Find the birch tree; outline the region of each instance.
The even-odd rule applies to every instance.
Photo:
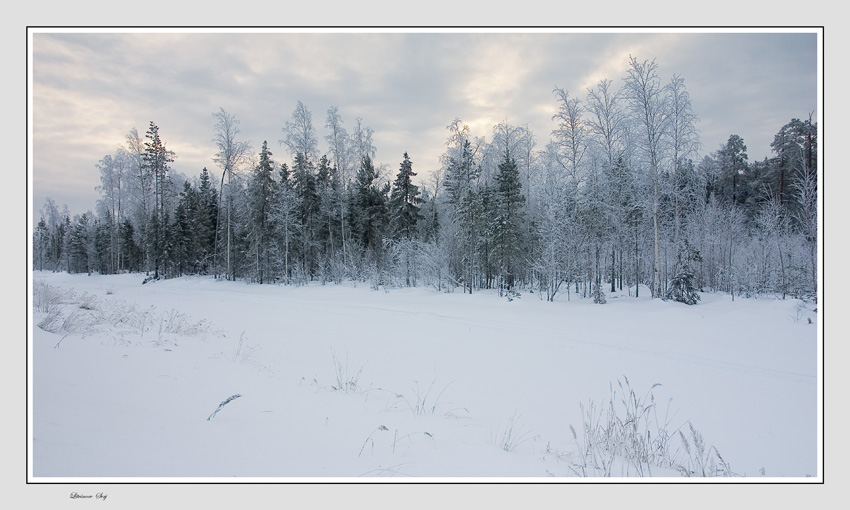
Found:
[[[140,249],[140,254],[143,259],[142,264],[147,272],[151,267],[151,261],[149,257],[149,252],[146,248],[149,244],[149,240],[153,203],[153,177],[144,163],[144,155],[145,151],[144,142],[136,128],[132,128],[125,137],[125,152],[129,161],[129,167],[128,172],[130,179],[131,196],[133,201],[133,215],[135,219],[134,229],[126,229],[127,231],[132,230],[134,235],[138,240],[136,244]]]
[[[587,148],[587,128],[581,117],[585,110],[578,98],[570,98],[568,92],[563,89],[555,88],[554,92],[560,102],[558,111],[552,118],[557,121],[557,128],[551,133],[561,149],[561,153],[565,155],[565,168],[574,181],[579,181],[579,168],[583,161]]]
[[[627,238],[625,221],[629,197],[626,191],[628,183],[628,170],[623,157],[626,143],[626,121],[622,103],[623,99],[622,91],[613,91],[611,80],[606,79],[599,82],[595,88],[588,90],[587,100],[589,117],[587,124],[591,142],[604,155],[606,168],[603,174],[607,176],[609,184],[611,217],[615,239],[611,248],[611,292],[615,292],[616,271],[615,267],[616,253],[619,248],[621,266]],[[622,289],[622,269],[619,276]]]
[[[227,178],[227,203],[225,207],[226,219],[226,279],[233,279],[232,254],[233,216],[233,196],[232,183],[233,173],[248,159],[251,149],[251,143],[238,141],[236,136],[240,133],[238,119],[221,108],[218,112],[212,114],[215,120],[213,140],[219,151],[213,158],[214,162],[223,170],[219,192],[219,217],[222,207],[222,198],[225,188],[224,183]],[[214,275],[218,277],[218,267],[217,263],[219,247],[218,237],[220,218],[217,222],[216,231],[214,263]]]
[[[587,124],[592,143],[599,145],[606,157],[609,167],[613,167],[618,158],[622,156],[623,148],[623,131],[625,127],[625,113],[622,108],[623,95],[621,91],[612,91],[612,80],[606,79],[599,82],[594,89],[588,89],[587,102],[587,110],[590,115]]]
[[[114,155],[106,155],[96,165],[101,174],[101,185],[95,188],[101,193],[100,208],[109,217],[108,228],[108,237],[109,266],[111,271],[117,271],[121,266],[122,260],[118,232],[118,228],[124,219],[124,207],[126,207],[126,196],[127,192],[126,179],[126,154],[119,150]]]
[[[655,61],[647,61],[639,62],[635,57],[630,56],[629,63],[630,67],[625,82],[625,89],[630,109],[635,121],[643,133],[637,140],[644,153],[649,169],[650,185],[652,189],[652,199],[651,214],[653,226],[653,250],[654,258],[652,284],[652,297],[657,298],[662,297],[661,280],[661,264],[659,230],[659,212],[660,190],[659,168],[662,155],[662,144],[666,133],[668,121],[666,101]]]
[[[348,236],[346,230],[347,201],[343,198],[347,196],[350,171],[352,167],[352,160],[351,139],[343,126],[343,122],[336,106],[331,106],[327,112],[327,117],[325,126],[329,131],[325,138],[329,146],[329,153],[331,157],[331,161],[336,170],[337,182],[336,190],[338,194],[337,201],[339,220],[341,231],[341,243],[344,266],[348,264]]]
[[[693,157],[700,148],[699,135],[696,125],[699,119],[693,112],[689,94],[686,89],[684,79],[678,75],[674,75],[666,87],[669,109],[669,135],[673,176],[674,226],[673,245],[678,248],[680,236],[681,213],[680,198],[682,194],[681,169],[683,159]]]

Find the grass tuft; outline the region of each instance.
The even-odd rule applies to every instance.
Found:
[[[680,429],[679,434],[685,458],[676,462],[675,467],[684,477],[728,477],[737,476],[715,446],[707,447],[701,433],[696,430],[691,423],[688,423],[690,434],[690,441]]]
[[[659,415],[654,390],[662,385],[656,383],[642,396],[632,388],[627,376],[623,376],[622,380],[617,380],[617,390],[610,384],[610,399],[600,408],[592,401],[580,405],[583,424],[581,442],[575,428],[570,424],[570,430],[578,449],[578,459],[570,469],[579,476],[612,476],[615,465],[622,463],[626,476],[652,476],[652,468],[676,469],[684,476],[736,476],[715,447],[707,445],[700,433],[688,422],[690,438],[686,437],[680,427],[672,430],[669,399],[663,418]],[[673,439],[677,435],[680,446],[673,452]]]
[[[436,395],[433,394],[436,383],[435,378],[426,389],[420,388],[418,381],[414,381],[415,387],[411,389],[415,398],[411,401],[399,394],[398,397],[402,398],[410,410],[415,415],[434,415],[438,414],[438,409],[442,409],[452,404],[441,399],[451,383],[446,384]],[[445,412],[445,415],[451,417],[458,417],[457,412],[467,410],[463,408],[455,408]]]
[[[346,394],[350,392],[355,391],[359,388],[359,379],[362,374],[365,363],[355,368],[349,364],[349,357],[347,352],[344,360],[338,358],[332,347],[332,358],[334,367],[335,383],[332,387],[333,391],[338,391]]]
[[[524,430],[520,423],[521,415],[515,410],[509,418],[505,426],[497,435],[494,442],[498,447],[506,452],[511,452],[520,445],[526,442],[530,433]]]

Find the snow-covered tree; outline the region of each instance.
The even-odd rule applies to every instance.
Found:
[[[653,226],[653,254],[654,258],[652,284],[652,297],[661,297],[661,268],[659,208],[660,196],[660,168],[662,156],[663,142],[668,130],[668,107],[655,60],[639,62],[635,57],[630,55],[625,92],[634,121],[639,127],[641,135],[636,138],[645,156],[652,193],[652,205],[650,210]]]
[[[293,112],[290,120],[286,121],[283,128],[284,138],[280,140],[280,144],[285,144],[294,159],[298,154],[307,162],[315,162],[318,158],[318,137],[312,122],[312,114],[309,110],[301,101],[297,101],[295,110]]]
[[[389,203],[390,219],[392,227],[393,237],[410,239],[414,235],[420,216],[419,210],[421,202],[419,187],[412,182],[412,178],[417,175],[413,170],[409,156],[405,151],[399,171],[392,186]]]
[[[276,273],[282,275],[284,282],[289,282],[293,275],[293,267],[291,254],[293,244],[300,227],[298,216],[299,205],[297,196],[289,179],[289,171],[286,163],[281,163],[276,184],[277,189],[271,211],[271,217],[274,226],[278,257],[278,266]]]
[[[587,133],[587,127],[582,117],[585,110],[579,98],[570,98],[568,92],[563,89],[555,88],[554,92],[559,100],[559,110],[552,118],[557,122],[557,127],[552,134],[554,141],[558,144],[559,150],[558,154],[562,155],[562,163],[570,176],[575,180],[579,181],[579,172],[588,148]]]
[[[370,157],[366,156],[361,160],[361,164],[355,180],[350,207],[351,228],[352,235],[359,243],[367,263],[379,266],[383,261],[383,239],[388,227],[387,195],[389,186],[381,187],[377,172]]]
[[[343,265],[347,264],[349,250],[348,246],[349,242],[347,230],[347,201],[343,198],[347,196],[350,177],[353,166],[354,153],[352,149],[352,141],[344,127],[342,119],[336,106],[331,106],[327,112],[327,118],[325,126],[329,131],[325,138],[329,147],[330,161],[335,172],[334,187],[336,194],[336,203],[338,210],[338,220],[340,228],[340,244],[342,251]]]
[[[681,167],[688,158],[692,158],[700,147],[699,135],[696,125],[699,119],[694,113],[691,104],[690,97],[685,85],[684,78],[679,75],[674,75],[666,87],[669,110],[668,116],[669,122],[669,139],[672,168],[672,181],[674,209],[674,220],[673,245],[678,247],[679,243],[681,222],[681,207],[680,203],[682,187],[681,177],[682,171]],[[687,260],[688,255],[684,254],[678,257]]]
[[[484,191],[480,185],[481,165],[476,159],[480,146],[478,142],[473,146],[469,138],[469,128],[456,118],[447,128],[450,132],[447,152],[444,156],[444,163],[446,167],[443,184],[446,189],[446,199],[448,203],[447,228],[451,228],[455,233],[446,249],[453,251],[452,262],[455,269],[457,281],[461,282],[466,292],[472,293],[479,276],[477,268],[480,264],[480,249],[484,217]]]
[[[407,152],[405,153],[395,180],[392,185],[389,200],[390,235],[396,244],[399,262],[403,267],[405,278],[405,285],[410,286],[415,285],[415,254],[417,243],[415,237],[417,230],[417,225],[421,218],[420,211],[420,205],[423,201],[420,195],[419,187],[412,182],[412,178],[417,175],[412,168],[412,163]]]
[[[525,196],[523,195],[519,172],[515,161],[512,157],[509,150],[505,150],[503,162],[499,166],[495,180],[496,184],[493,207],[493,215],[491,219],[494,257],[501,289],[512,290],[519,279],[523,276],[525,267],[524,252],[525,245],[524,232],[524,212]]]
[[[169,164],[175,160],[175,153],[167,149],[159,134],[159,127],[151,120],[149,128],[145,135],[148,141],[144,143],[145,151],[142,157],[146,173],[153,176],[154,188],[154,208],[152,216],[152,235],[147,246],[150,251],[150,257],[153,262],[154,278],[159,278],[166,268],[168,234],[167,227],[171,212],[172,200],[176,194],[173,190]]]
[[[342,185],[337,167],[333,166],[327,156],[323,155],[319,161],[315,181],[318,204],[318,215],[316,221],[316,232],[318,247],[319,276],[324,280],[329,276],[336,281],[340,280],[345,262],[343,240],[342,216],[340,203],[345,201],[343,198]]]
[[[213,161],[222,169],[222,177],[219,192],[219,219],[217,223],[221,226],[220,213],[223,208],[226,216],[225,229],[226,247],[225,251],[226,267],[226,278],[232,280],[234,276],[232,260],[233,256],[233,236],[234,196],[233,175],[248,159],[251,149],[251,143],[237,140],[239,132],[239,120],[233,115],[220,108],[218,112],[212,114],[215,120],[213,140],[218,149]],[[218,277],[218,257],[220,240],[218,234],[220,229],[216,228],[216,232],[214,264],[214,274]],[[226,189],[227,193],[226,203],[221,202]],[[225,188],[225,178],[228,182]]]
[[[267,142],[264,141],[259,155],[260,159],[258,164],[254,168],[248,186],[250,228],[252,241],[251,243],[255,269],[253,278],[260,284],[267,282],[271,279],[271,269],[270,250],[273,233],[273,225],[271,220],[273,204],[276,193],[276,184],[274,178],[274,164],[271,158],[272,154],[268,148]]]

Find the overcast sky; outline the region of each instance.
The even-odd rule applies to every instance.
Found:
[[[281,131],[300,99],[311,112],[322,152],[327,152],[325,121],[328,108],[336,105],[350,134],[358,117],[373,130],[378,163],[387,164],[394,175],[406,151],[420,180],[439,166],[448,133],[445,127],[457,117],[470,126],[473,135],[490,137],[494,125],[505,120],[512,125],[529,125],[540,149],[549,141],[557,105],[553,90],[556,86],[583,100],[588,89],[607,77],[619,88],[627,71],[629,54],[641,61],[655,59],[663,82],[677,74],[683,77],[699,122],[703,155],[714,151],[734,133],[744,138],[751,161],[771,156],[769,145],[779,128],[793,118],[805,118],[818,107],[818,48],[816,32],[615,32],[594,33],[522,31],[517,33],[423,33],[261,33],[257,32],[207,33],[136,32],[84,33],[80,29],[63,32],[33,31],[30,45],[31,81],[32,207],[37,211],[49,196],[75,214],[95,209],[99,176],[95,163],[118,147],[133,127],[143,136],[151,120],[158,125],[161,138],[178,156],[171,169],[194,178],[205,166],[216,175],[213,113],[222,108],[240,119],[240,140],[251,142],[257,152],[265,139],[278,162],[290,162]]]

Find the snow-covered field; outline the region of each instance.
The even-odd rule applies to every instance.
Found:
[[[371,290],[367,284],[288,286],[260,285],[191,277],[142,284],[143,275],[93,276],[35,272],[30,347],[30,468],[33,481],[193,477],[208,479],[359,481],[457,478],[581,481],[580,476],[683,477],[685,473],[746,476],[745,482],[781,476],[783,481],[818,480],[820,474],[817,313],[813,303],[765,298],[751,299],[705,293],[696,307],[650,299],[645,288],[637,300],[625,293],[609,294],[605,306],[563,295],[551,304],[528,292],[510,302],[491,291],[469,295],[416,288]]]

